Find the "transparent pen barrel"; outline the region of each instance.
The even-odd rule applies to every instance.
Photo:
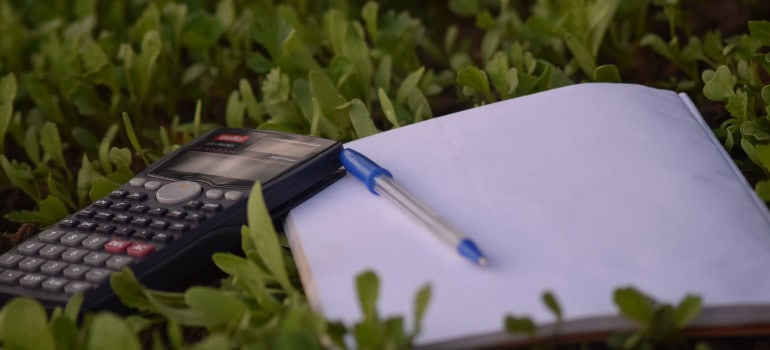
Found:
[[[457,246],[464,236],[454,227],[447,222],[424,203],[412,195],[390,178],[386,176],[380,176],[375,179],[375,191],[380,195],[386,197],[396,203],[400,208],[418,221],[425,225],[436,235],[442,240],[453,247]]]

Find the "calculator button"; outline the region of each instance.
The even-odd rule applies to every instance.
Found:
[[[19,284],[24,287],[31,288],[35,288],[39,286],[43,281],[43,280],[47,278],[46,276],[39,274],[28,274],[19,279]]]
[[[137,239],[142,239],[147,240],[151,238],[153,236],[154,232],[150,230],[140,230],[136,232],[133,237]]]
[[[29,257],[22,260],[19,264],[19,268],[25,271],[33,272],[38,270],[38,269],[45,261],[44,259],[40,258]]]
[[[208,212],[217,212],[221,210],[222,209],[222,205],[217,203],[206,203],[202,206],[202,210]]]
[[[94,219],[98,220],[107,221],[113,218],[114,214],[113,214],[109,212],[99,212],[94,215]]]
[[[92,250],[100,250],[106,242],[110,240],[109,237],[96,236],[92,236],[82,241],[82,246],[87,249]]]
[[[86,265],[95,266],[101,266],[111,255],[107,253],[103,252],[93,252],[89,254],[83,259],[83,260]]]
[[[48,278],[47,280],[42,283],[42,289],[49,292],[57,292],[61,290],[69,281],[69,280],[62,278]]]
[[[199,223],[205,221],[207,217],[203,214],[198,213],[194,213],[189,215],[184,220],[192,223]]]
[[[65,293],[70,294],[80,293],[84,292],[93,287],[93,285],[89,283],[80,281],[73,281],[66,285],[64,288]]]
[[[133,218],[133,216],[125,214],[118,214],[113,218],[113,222],[119,224],[126,224],[130,222]]]
[[[31,241],[27,241],[29,242],[22,243],[17,249],[18,252],[25,255],[36,255],[37,253],[45,244],[41,242]]]
[[[170,232],[181,233],[188,231],[190,228],[190,226],[186,224],[180,223],[175,223],[171,225],[168,228]]]
[[[68,248],[56,245],[47,245],[41,249],[38,254],[42,257],[48,259],[59,259],[64,251]]]
[[[134,193],[130,193],[126,198],[126,199],[131,201],[140,202],[146,200],[148,196],[147,195],[146,193],[138,192],[132,192]]]
[[[58,230],[50,230],[42,233],[38,235],[38,239],[43,242],[47,243],[51,243],[58,242],[60,237],[66,233],[66,231]]]
[[[91,270],[85,274],[85,278],[87,281],[97,283],[97,284],[102,282],[108,278],[111,273],[111,271],[103,269],[93,269]]]
[[[94,222],[81,222],[77,227],[78,230],[83,231],[89,232],[92,231],[98,227],[98,224]]]
[[[112,205],[112,201],[105,199],[100,199],[93,203],[93,206],[104,209],[108,208]]]
[[[0,275],[0,283],[8,284],[12,284],[16,282],[20,277],[24,275],[24,273],[17,271],[10,270],[6,270],[1,272]]]
[[[124,226],[119,228],[113,233],[116,235],[126,237],[130,236],[135,231],[133,228],[126,226]]]
[[[184,205],[183,203],[183,207],[187,209],[196,210],[200,208],[203,204],[201,201],[193,200],[189,201],[187,201]]]
[[[110,198],[119,199],[121,199],[125,197],[129,194],[129,192],[124,190],[118,190],[120,189],[116,190],[113,190],[109,195]]]
[[[60,238],[60,242],[65,245],[70,246],[74,246],[72,247],[79,245],[81,241],[85,239],[89,235],[78,233],[69,233]]]
[[[158,181],[150,181],[144,184],[144,188],[148,190],[154,191],[161,187],[162,184]]]
[[[87,209],[78,210],[80,211],[76,212],[75,216],[86,219],[90,218],[96,214],[96,212],[95,210],[86,208]]]
[[[187,214],[185,211],[177,209],[172,209],[174,210],[169,211],[167,215],[168,218],[180,220],[184,218]]]
[[[123,211],[128,210],[131,205],[130,203],[123,201],[119,201],[121,202],[117,202],[113,205],[110,208],[117,211]]]
[[[143,217],[138,217],[140,218],[135,218],[135,219],[131,221],[131,225],[135,226],[136,227],[145,227],[150,224],[151,220],[147,218]]]
[[[241,199],[243,195],[242,192],[238,191],[226,191],[224,195],[225,199],[233,201]]]
[[[149,211],[148,214],[149,215],[153,216],[160,217],[164,216],[168,211],[168,209],[161,207],[157,207],[159,208],[154,208]]]
[[[106,266],[111,269],[115,270],[119,270],[126,266],[127,266],[133,262],[133,258],[126,256],[114,256],[107,260],[106,262]]]
[[[84,266],[74,265],[70,265],[70,266],[65,269],[64,268],[63,274],[65,277],[75,279],[80,279],[90,268]]]
[[[20,261],[24,258],[23,256],[10,253],[6,253],[0,256],[0,266],[2,266],[8,268],[15,267],[19,261]]]
[[[129,185],[132,187],[140,187],[144,185],[146,181],[146,179],[144,178],[131,178],[133,179],[129,180]]]
[[[82,249],[71,248],[66,251],[62,254],[62,260],[73,263],[81,262],[83,258],[87,253],[88,255],[89,251]]]
[[[192,199],[198,196],[202,192],[202,187],[198,183],[190,181],[180,181],[169,183],[161,187],[156,193],[156,199],[163,204],[175,204],[184,202]]]
[[[150,244],[142,243],[136,243],[132,245],[127,249],[127,254],[134,257],[142,257],[146,256],[151,253],[155,250],[155,246]]]
[[[71,218],[67,218],[62,220],[59,222],[59,227],[66,228],[72,228],[76,227],[79,223],[79,221],[75,219]]]
[[[152,237],[152,241],[154,242],[161,243],[166,243],[170,241],[174,238],[172,235],[165,233],[157,233]]]
[[[64,268],[68,266],[66,263],[58,261],[50,261],[41,266],[40,270],[44,273],[50,275],[58,275]]]
[[[136,206],[132,206],[129,210],[129,212],[138,214],[142,214],[146,212],[150,209],[149,206],[143,205],[134,205]]]
[[[113,239],[103,245],[106,252],[113,254],[119,254],[125,252],[127,248],[131,245],[131,241],[117,239]]]
[[[165,230],[170,224],[168,221],[162,220],[153,220],[153,221],[150,225],[151,228],[161,230]]]
[[[206,194],[206,198],[213,199],[218,199],[222,198],[223,194],[223,191],[218,189],[212,189],[207,191],[206,190],[205,196]]]
[[[98,233],[105,234],[110,234],[118,228],[114,225],[109,224],[105,224],[97,228],[96,232]]]

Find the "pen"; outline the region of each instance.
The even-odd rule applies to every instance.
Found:
[[[425,225],[435,235],[451,247],[456,249],[460,255],[479,265],[486,265],[489,261],[472,240],[466,237],[429,207],[394,181],[392,174],[386,169],[380,166],[357,151],[350,149],[343,149],[340,155],[340,159],[347,171],[363,182],[372,193],[386,198]]]

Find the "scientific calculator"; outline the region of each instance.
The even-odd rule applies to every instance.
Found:
[[[291,208],[342,176],[338,159],[341,143],[320,138],[275,132],[230,128],[219,128],[207,133],[156,162],[105,197],[78,211],[0,256],[0,304],[18,295],[39,299],[48,308],[64,304],[74,293],[85,293],[83,309],[111,308],[119,304],[109,285],[109,274],[129,266],[142,284],[153,288],[165,289],[192,275],[211,262],[213,252],[232,250],[239,246],[241,226],[245,224],[247,198],[255,180],[262,183],[265,202],[274,220],[282,216]]]

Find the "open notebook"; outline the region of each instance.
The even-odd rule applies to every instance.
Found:
[[[696,326],[730,326],[770,322],[770,216],[685,94],[626,84],[580,84],[483,106],[360,139],[345,145],[362,152],[393,173],[394,178],[473,239],[487,255],[491,264],[479,268],[458,256],[389,202],[372,194],[350,174],[292,211],[285,226],[311,303],[329,318],[352,322],[360,318],[353,277],[367,268],[375,271],[382,281],[379,305],[382,314],[411,315],[413,294],[423,283],[432,283],[433,295],[418,343],[425,345],[470,345],[504,340],[503,319],[506,314],[529,315],[539,324],[547,325],[555,320],[539,299],[545,289],[553,290],[566,314],[562,334],[605,331],[630,325],[617,320],[611,294],[619,286],[633,285],[661,301],[675,302],[688,293],[700,294],[708,308],[695,322]]]

